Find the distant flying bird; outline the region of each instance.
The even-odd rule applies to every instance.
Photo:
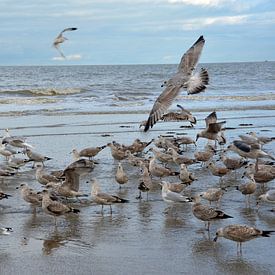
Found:
[[[205,41],[202,35],[198,40],[188,49],[186,53],[182,56],[181,61],[178,67],[178,72],[174,76],[164,83],[165,89],[156,100],[150,113],[144,129],[145,132],[157,122],[164,115],[166,111],[171,105],[173,101],[178,95],[180,92],[181,88],[186,88],[188,94],[195,94],[204,91],[209,81],[209,78],[207,70],[202,68],[199,74],[194,74],[194,71],[197,64],[203,48]]]
[[[74,27],[71,28],[67,28],[62,31],[55,39],[53,43],[53,46],[59,53],[64,59],[66,58],[64,54],[62,52],[59,47],[60,47],[61,42],[62,44],[65,40],[69,40],[67,38],[63,36],[63,33],[67,31],[74,31],[78,29]]]

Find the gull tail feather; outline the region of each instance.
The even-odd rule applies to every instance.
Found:
[[[266,230],[262,231],[262,232],[261,236],[266,237],[270,237],[270,234],[275,232],[275,231],[264,231]]]

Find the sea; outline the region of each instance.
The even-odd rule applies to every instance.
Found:
[[[167,65],[156,65],[97,65],[65,66],[0,66],[0,115],[9,116],[22,114],[27,115],[38,114],[42,115],[53,114],[71,114],[78,113],[87,114],[100,113],[149,112],[155,100],[162,91],[161,84],[172,76],[177,70],[177,65],[173,64]],[[176,109],[176,104],[180,104],[191,111],[202,112],[225,110],[232,110],[275,109],[275,62],[264,61],[266,62],[224,63],[211,63],[199,64],[198,68],[202,67],[208,69],[210,80],[210,84],[203,94],[187,95],[186,91],[182,91],[170,109]]]

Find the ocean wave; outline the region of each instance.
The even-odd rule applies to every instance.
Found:
[[[42,98],[0,98],[0,104],[7,104],[24,105],[30,105],[43,104],[56,103],[60,100],[56,99]]]
[[[223,101],[227,100],[244,102],[247,101],[258,101],[275,100],[275,93],[271,93],[269,94],[254,95],[248,96],[249,95],[237,96],[227,96],[223,95],[217,96],[205,95],[199,94],[201,95],[186,95],[178,96],[178,98],[186,100],[191,100],[206,101],[215,100],[219,101],[219,100]]]
[[[39,88],[37,89],[32,89],[4,90],[0,91],[0,94],[7,94],[18,95],[37,96],[51,96],[68,95],[77,94],[82,92],[86,90],[82,88]]]

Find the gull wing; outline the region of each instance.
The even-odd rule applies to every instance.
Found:
[[[181,194],[169,191],[165,194],[165,199],[168,200],[176,202],[188,202],[187,198],[182,195]]]
[[[61,186],[77,192],[79,191],[79,187],[80,183],[79,184],[80,179],[80,175],[77,173],[72,169],[66,169],[64,172],[65,177],[65,181],[63,182]]]
[[[214,123],[210,123],[208,126],[208,132],[215,133],[217,133],[221,131],[222,127],[222,125],[226,123],[226,121],[220,121],[222,122]]]
[[[117,201],[117,198],[113,196],[106,193],[97,193],[96,196],[102,200],[106,201],[108,203],[112,203]]]
[[[192,115],[191,112],[186,109],[185,109],[179,104],[176,105],[176,106],[181,109],[181,113]]]
[[[63,214],[70,211],[70,208],[67,206],[57,201],[52,201],[50,205],[47,206],[47,210],[52,213],[58,215]]]
[[[56,38],[57,39],[61,37],[62,37],[63,33],[67,31],[74,31],[78,29],[74,27],[68,27],[70,28],[66,28],[61,31]]]
[[[168,85],[165,89],[157,99],[154,104],[144,129],[145,133],[150,127],[152,128],[155,123],[159,120],[171,105],[176,96],[179,94],[181,87],[179,87],[172,85]]]
[[[180,63],[178,67],[178,72],[180,72],[189,76],[191,75],[197,64],[201,54],[203,47],[205,43],[203,36],[200,36],[196,42],[192,45],[182,57]]]
[[[61,34],[67,31],[74,31],[78,29],[75,27],[68,27],[70,28],[66,28],[59,34]]]
[[[234,140],[233,143],[235,146],[236,147],[240,150],[244,152],[249,153],[251,151],[251,147],[247,144],[244,142],[240,140]]]
[[[207,127],[210,125],[208,124],[215,123],[217,122],[217,118],[216,111],[215,111],[211,113],[205,118],[206,126]]]

